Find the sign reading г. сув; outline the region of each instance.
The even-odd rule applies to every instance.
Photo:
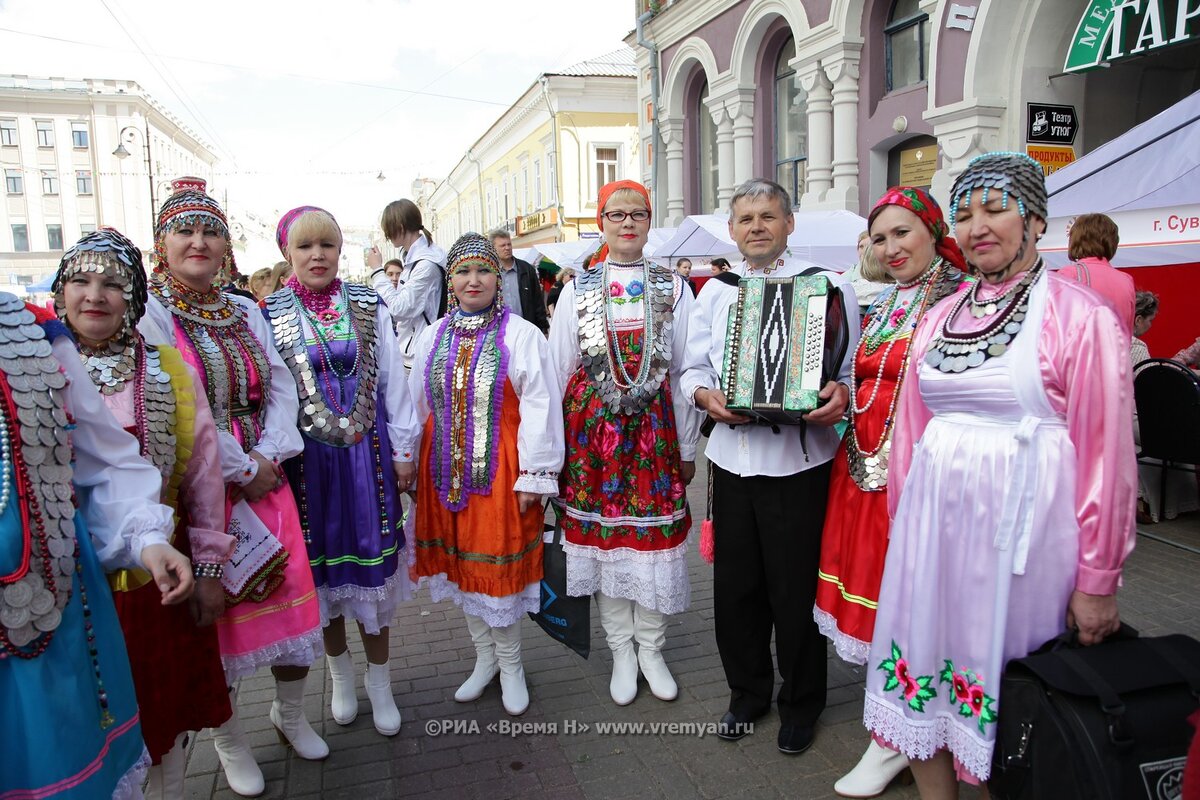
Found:
[[[1064,64],[1064,72],[1079,72],[1096,68],[1103,63],[1140,55],[1163,47],[1200,39],[1200,2],[1196,0],[1087,0]]]
[[[1049,104],[1027,103],[1027,142],[1041,144],[1072,145],[1078,130],[1078,116],[1074,106]]]

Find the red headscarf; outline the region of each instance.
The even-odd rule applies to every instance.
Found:
[[[603,232],[603,213],[608,201],[617,190],[628,189],[637,193],[644,198],[647,211],[651,211],[651,202],[648,191],[642,184],[631,180],[618,180],[605,185],[599,190],[596,219],[598,228]],[[606,259],[609,251],[606,242],[586,265],[589,267]]]
[[[899,186],[890,188],[877,202],[868,216],[868,228],[885,206],[895,205],[905,208],[917,216],[927,228],[933,237],[936,253],[960,270],[966,271],[965,259],[955,239],[949,236],[949,229],[939,205],[927,191],[916,187]]]

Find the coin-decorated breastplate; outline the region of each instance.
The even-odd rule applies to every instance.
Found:
[[[274,293],[265,300],[266,314],[271,324],[276,347],[295,378],[300,400],[299,430],[307,437],[330,446],[348,447],[359,443],[375,423],[376,411],[378,363],[376,335],[376,319],[378,296],[373,289],[359,285],[343,283],[340,298],[343,314],[347,315],[349,340],[355,351],[352,367],[344,373],[337,363],[330,346],[332,342],[321,322],[306,309],[295,292],[287,288]],[[342,407],[331,391],[322,391],[322,385],[331,390],[332,383],[355,379],[355,394],[351,402]],[[316,360],[310,355],[310,344],[318,350]]]
[[[605,261],[580,275],[576,280],[576,306],[582,366],[605,405],[613,412],[631,414],[643,411],[655,397],[667,376],[671,354],[673,308],[675,297],[675,275],[666,268],[651,264],[642,265],[645,277],[633,295],[625,285],[615,291],[610,285],[609,262]],[[626,365],[626,355],[620,346],[614,308],[617,301],[641,295],[642,311],[641,351],[634,374],[630,375]]]
[[[0,649],[4,654],[24,658],[35,658],[46,649],[69,601],[76,562],[75,511],[72,482],[72,453],[67,433],[71,423],[65,410],[61,391],[68,383],[42,327],[23,302],[9,295],[0,295],[0,371],[3,375],[0,408],[0,515],[13,503],[19,528],[0,533],[4,537],[14,534],[22,538],[17,566],[0,576]]]

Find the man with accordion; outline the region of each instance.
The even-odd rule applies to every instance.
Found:
[[[812,618],[822,531],[831,465],[840,440],[833,426],[842,419],[849,400],[850,363],[860,330],[858,304],[848,280],[790,255],[786,240],[795,227],[790,198],[784,187],[762,178],[739,185],[732,198],[729,230],[745,261],[705,286],[696,302],[681,389],[715,423],[706,450],[710,463],[714,544],[714,596],[716,639],[731,693],[729,710],[719,722],[719,737],[735,741],[753,730],[752,723],[770,710],[774,681],[770,644],[773,631],[782,683],[777,699],[780,721],[778,748],[786,754],[799,754],[812,745],[816,721],[825,707],[826,643]]]

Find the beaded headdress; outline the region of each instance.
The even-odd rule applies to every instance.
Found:
[[[230,281],[236,270],[227,218],[217,201],[207,194],[205,180],[194,177],[184,177],[172,181],[173,194],[161,205],[156,221],[153,257],[154,264],[151,280],[158,284],[165,281],[168,265],[164,242],[166,234],[182,226],[201,223],[218,230],[226,240],[226,251],[221,269],[214,281],[214,286],[223,286]]]
[[[969,201],[971,194],[977,189],[982,189],[981,203],[988,203],[989,193],[994,190],[1001,192],[1003,207],[1007,208],[1010,197],[1016,201],[1022,218],[1027,220],[1030,213],[1047,220],[1047,193],[1042,166],[1028,155],[1016,152],[991,152],[973,158],[954,183],[951,192],[950,218],[956,220],[959,205],[965,197]]]
[[[309,205],[305,205],[293,209],[285,213],[281,218],[277,226],[276,237],[277,245],[286,259],[287,253],[289,231],[296,220],[303,215],[309,212],[314,212],[326,215],[341,234],[340,226],[331,213],[319,207]]]
[[[499,255],[489,239],[475,232],[466,232],[451,247],[447,256],[447,271],[446,269],[448,311],[452,312],[458,308],[458,301],[454,294],[451,279],[457,267],[468,261],[482,264],[497,275],[496,296],[492,305],[493,309],[503,307],[503,283]]]
[[[897,186],[889,189],[877,202],[868,216],[868,227],[872,224],[880,212],[886,207],[892,205],[903,207],[917,216],[929,231],[934,240],[935,252],[960,270],[965,270],[965,261],[956,241],[949,234],[949,227],[936,200],[925,190],[919,187]]]
[[[64,289],[71,278],[80,273],[97,273],[118,283],[126,305],[121,326],[104,344],[94,348],[80,341],[78,347],[83,362],[96,385],[106,394],[118,393],[135,375],[138,336],[136,326],[146,310],[147,290],[141,252],[130,240],[112,228],[102,228],[86,235],[64,254],[52,285],[55,312],[60,320],[74,329],[67,315]]]

